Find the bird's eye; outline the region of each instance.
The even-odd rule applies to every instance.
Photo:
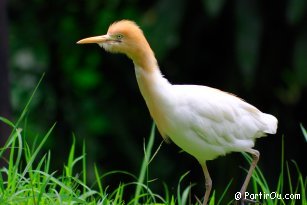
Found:
[[[123,37],[123,35],[121,34],[117,34],[116,36],[117,40],[121,40]]]

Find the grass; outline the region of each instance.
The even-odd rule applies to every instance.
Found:
[[[64,165],[62,173],[50,170],[51,158],[51,151],[44,154],[40,153],[44,144],[54,128],[54,124],[35,147],[28,145],[23,134],[22,129],[18,128],[11,122],[4,118],[0,118],[1,121],[11,126],[13,131],[6,144],[0,151],[0,157],[2,157],[5,150],[10,149],[9,159],[7,161],[8,165],[0,170],[0,204],[83,204],[101,204],[105,205],[114,204],[139,204],[139,200],[146,204],[175,204],[176,201],[174,196],[164,198],[152,192],[148,185],[148,167],[152,157],[151,152],[153,144],[154,134],[154,126],[153,128],[146,148],[144,148],[145,152],[144,160],[138,177],[124,171],[114,171],[103,174],[100,174],[97,166],[94,166],[96,181],[91,187],[87,185],[86,151],[84,145],[81,156],[75,157],[75,141],[73,141],[66,164]],[[107,177],[116,174],[131,176],[133,182],[124,184],[120,183],[118,187],[112,191],[102,185],[102,181]],[[126,188],[130,186],[135,186],[135,194],[133,198],[128,200],[123,198]],[[180,195],[181,191],[180,186],[178,186],[179,197],[176,199],[184,204],[187,200],[187,193],[189,193],[190,187],[184,189],[182,196]],[[79,173],[74,170],[78,163],[82,164],[82,168]],[[165,187],[166,192],[168,192],[166,185]],[[180,179],[183,180],[184,176]]]
[[[62,171],[52,171],[50,167],[52,155],[51,151],[43,153],[42,148],[56,125],[52,125],[51,127],[41,139],[42,140],[31,145],[27,144],[25,133],[19,126],[29,108],[30,103],[38,86],[37,86],[16,123],[12,122],[0,116],[0,122],[7,124],[12,128],[12,132],[3,148],[0,149],[0,158],[4,159],[4,151],[10,150],[9,156],[7,160],[7,166],[0,169],[0,204],[22,205],[55,204],[94,204],[102,205],[117,204],[121,205],[128,204],[133,205],[140,204],[164,204],[173,205],[178,204],[182,205],[187,204],[192,204],[191,201],[195,201],[192,188],[196,184],[191,184],[187,186],[181,186],[189,173],[187,172],[182,175],[178,181],[178,185],[175,193],[164,183],[164,195],[154,193],[150,187],[149,171],[151,162],[158,152],[161,145],[153,152],[155,130],[153,125],[146,147],[144,142],[144,157],[138,177],[126,171],[113,171],[102,174],[97,166],[94,164],[94,173],[96,181],[92,184],[88,186],[87,175],[85,142],[83,148],[80,156],[76,156],[75,149],[75,141],[72,143],[67,161]],[[282,145],[281,162],[281,170],[278,182],[275,187],[268,185],[267,181],[259,167],[257,167],[253,175],[250,186],[252,193],[279,193],[274,200],[269,197],[265,199],[254,196],[248,197],[269,205],[307,205],[306,190],[307,181],[306,177],[302,175],[298,166],[294,161],[287,162],[284,158],[284,145]],[[232,179],[226,186],[222,194],[218,196],[214,191],[212,192],[209,205],[216,205],[232,204],[234,200],[226,202],[225,196],[229,195],[234,196],[234,193],[230,193],[229,188],[232,183]],[[130,183],[120,183],[113,191],[107,186],[104,187],[102,182],[108,177],[112,177],[114,175],[128,176],[132,178]],[[291,194],[292,197],[300,195],[300,199],[292,199],[288,200],[280,198],[285,196],[285,194]],[[126,191],[131,188],[135,190],[133,195],[127,197]],[[301,125],[303,133],[306,138],[306,130]],[[244,154],[247,161],[250,162],[251,158]],[[76,170],[76,165],[81,165],[81,170]]]
[[[256,167],[251,180],[252,186],[252,193],[261,193],[262,196],[251,195],[250,199],[256,199],[264,204],[273,205],[280,205],[278,204],[287,205],[294,205],[299,204],[306,205],[307,203],[306,197],[307,177],[303,178],[303,176],[296,162],[292,160],[289,162],[284,160],[284,140],[282,140],[281,166],[281,171],[279,175],[278,182],[276,187],[270,187],[260,168]],[[250,163],[252,160],[250,156],[245,153],[243,153],[246,160]],[[290,167],[294,167],[295,171],[293,172],[290,171]],[[297,176],[297,178],[293,180],[293,176]]]

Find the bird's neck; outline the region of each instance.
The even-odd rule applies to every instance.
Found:
[[[150,72],[148,72],[147,68],[143,68],[136,64],[135,63],[135,68],[136,76],[139,88],[142,95],[145,101],[149,111],[159,131],[163,138],[167,139],[167,129],[165,126],[168,124],[166,115],[167,111],[172,107],[171,99],[173,99],[171,90],[172,86],[162,75],[156,63],[154,67],[150,67]]]
[[[166,100],[164,95],[170,89],[171,85],[162,75],[159,68],[157,61],[153,52],[145,38],[141,38],[139,44],[135,44],[136,46],[131,46],[128,55],[133,61],[135,69],[135,72],[140,91],[144,98],[146,102],[150,110],[153,105],[160,101]],[[138,45],[143,45],[139,47]]]
[[[137,81],[141,92],[146,101],[154,95],[158,95],[160,91],[158,88],[162,86],[166,86],[170,85],[168,81],[163,77],[159,68],[157,61],[153,52],[148,44],[146,44],[148,45],[141,48],[140,48],[132,58],[134,64]]]
[[[143,39],[143,43],[140,44],[143,46],[137,47],[132,47],[131,50],[132,50],[128,55],[133,61],[134,65],[139,68],[143,70],[145,73],[149,73],[159,71],[158,64],[157,66],[157,61],[153,52],[145,38]]]
[[[139,60],[133,60],[135,68],[135,72],[140,91],[144,98],[149,109],[150,110],[159,103],[163,103],[167,102],[169,96],[168,94],[171,88],[171,84],[163,77],[158,66],[156,59],[153,52],[147,48],[147,52],[140,53]]]
[[[172,85],[163,77],[161,73],[154,55],[152,51],[147,53],[143,53],[143,57],[138,59],[146,59],[138,61],[134,60],[135,71],[138,84],[141,93],[145,101],[150,113],[156,124],[161,135],[166,139],[167,133],[167,129],[165,126],[168,124],[166,115],[167,111],[171,109],[173,100],[174,100],[172,89]]]
[[[147,101],[149,101],[159,97],[162,93],[162,87],[168,87],[170,84],[162,75],[157,63],[158,62],[154,59],[147,59],[147,61],[145,62],[138,63],[134,61],[135,71],[136,76],[139,88],[144,98],[147,103],[152,103]]]

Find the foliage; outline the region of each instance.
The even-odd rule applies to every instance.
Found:
[[[42,150],[42,146],[50,135],[55,125],[53,125],[37,146],[34,145],[30,146],[26,141],[26,137],[21,129],[5,118],[1,118],[0,120],[11,126],[14,129],[8,141],[3,149],[1,149],[0,158],[6,150],[10,149],[10,155],[8,161],[8,167],[0,169],[0,204],[94,204],[99,204],[103,205],[116,204],[137,204],[141,200],[148,204],[157,204],[156,201],[160,201],[164,204],[175,204],[174,196],[164,198],[152,192],[148,185],[149,182],[148,177],[144,183],[144,176],[148,170],[147,166],[149,162],[145,157],[151,157],[150,153],[153,143],[149,143],[146,150],[146,153],[143,164],[147,165],[142,167],[139,178],[137,182],[125,183],[120,182],[118,187],[113,191],[109,191],[108,186],[103,187],[101,182],[106,178],[117,174],[130,176],[133,180],[137,180],[135,176],[125,171],[113,171],[100,175],[97,166],[94,166],[97,187],[98,191],[91,186],[88,186],[86,182],[87,173],[86,160],[86,151],[84,148],[81,156],[75,158],[75,143],[72,144],[68,158],[67,163],[64,167],[62,174],[58,174],[58,171],[51,171],[50,167],[51,163],[51,152],[49,151],[40,157],[39,154]],[[128,202],[124,197],[124,193],[129,186],[136,186],[135,196]],[[181,195],[180,186],[178,186],[178,201],[186,201],[189,187],[184,190],[182,198]],[[82,167],[81,174],[75,170],[76,165],[82,161]],[[150,137],[150,142],[153,142],[154,136],[154,128]],[[169,195],[167,187],[165,188],[167,196]],[[183,179],[185,175],[183,175],[179,182]],[[166,198],[169,202],[165,202]]]
[[[306,193],[307,185],[307,178],[303,176],[296,162],[292,160],[291,162],[295,169],[296,173],[290,172],[290,166],[288,162],[284,158],[284,140],[282,145],[280,174],[278,180],[277,186],[275,187],[270,186],[264,175],[259,167],[256,167],[252,177],[253,191],[252,193],[259,194],[259,193],[263,194],[262,197],[256,197],[256,199],[260,199],[261,203],[276,205],[277,204],[287,204],[289,205],[302,204],[302,205],[307,203]],[[252,158],[244,153],[244,156],[250,164],[252,162]],[[293,176],[297,176],[296,180]],[[267,194],[265,199],[264,195]]]
[[[88,186],[86,179],[88,174],[86,164],[86,151],[84,147],[81,156],[75,157],[75,142],[71,146],[67,162],[64,166],[61,174],[59,171],[51,171],[50,166],[52,160],[51,151],[41,155],[42,148],[47,139],[50,135],[55,125],[53,125],[42,139],[37,146],[28,144],[26,140],[25,132],[18,128],[11,122],[3,117],[1,121],[6,123],[12,127],[13,131],[7,143],[0,153],[1,158],[5,150],[10,149],[10,155],[8,161],[8,167],[0,169],[0,204],[99,204],[103,205],[116,204],[167,204],[171,205],[180,204],[192,204],[191,197],[192,187],[195,185],[190,185],[184,188],[181,187],[182,182],[189,173],[187,172],[180,177],[177,189],[177,195],[171,192],[168,186],[164,184],[165,191],[164,196],[152,192],[150,185],[151,181],[146,174],[149,170],[149,163],[155,156],[159,149],[159,147],[155,154],[151,155],[155,133],[152,129],[148,144],[144,149],[145,155],[138,179],[133,175],[125,171],[113,171],[101,175],[96,165],[94,168],[96,181],[92,186]],[[298,199],[286,200],[278,198],[272,199],[268,197],[264,200],[256,198],[251,198],[269,205],[288,204],[307,204],[306,194],[307,178],[304,179],[296,163],[292,162],[297,171],[298,179],[293,179],[289,164],[284,165],[284,149],[282,149],[281,166],[281,171],[275,192],[284,196],[287,181],[289,189],[288,193],[294,196],[298,194],[302,198]],[[272,187],[269,186],[261,170],[258,166],[252,176],[253,193],[271,193]],[[120,182],[117,188],[112,191],[108,186],[103,186],[102,183],[106,177],[111,177],[118,174],[131,176],[134,181],[127,183]],[[217,197],[215,191],[213,191],[209,204],[226,204],[223,201],[225,195],[230,194],[228,189],[232,182],[230,181],[221,196]],[[135,193],[134,197],[124,196],[129,186],[135,186]],[[78,163],[82,163],[81,173],[75,168]],[[244,155],[250,164],[252,159],[248,155]],[[286,167],[286,176],[284,169]]]

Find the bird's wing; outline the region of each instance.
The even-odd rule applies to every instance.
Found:
[[[183,85],[180,89],[184,97],[185,101],[182,101],[182,108],[186,106],[190,113],[191,119],[189,120],[191,129],[200,137],[208,143],[210,144],[221,145],[225,146],[226,144],[231,145],[253,146],[254,139],[265,135],[265,124],[262,120],[262,114],[258,109],[235,96],[210,87],[203,86]]]

